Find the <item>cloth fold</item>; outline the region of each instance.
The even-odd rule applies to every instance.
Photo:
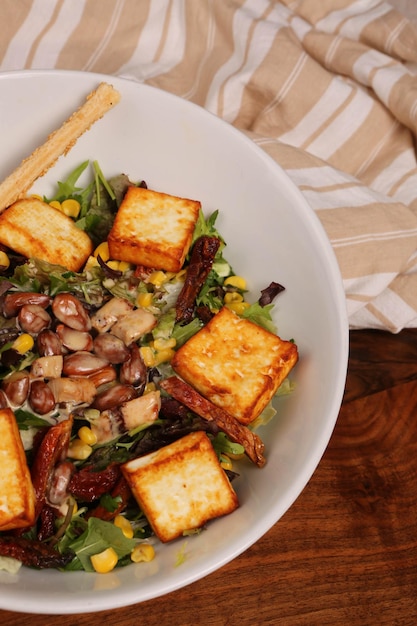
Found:
[[[417,327],[417,165],[415,143],[417,128],[417,27],[389,2],[374,0],[151,0],[5,0],[0,5],[0,18],[4,28],[0,45],[0,71],[34,68],[62,68],[112,74],[153,85],[199,104],[247,134],[287,172],[318,216],[331,241],[343,277],[350,328],[378,328],[396,332],[407,327]]]

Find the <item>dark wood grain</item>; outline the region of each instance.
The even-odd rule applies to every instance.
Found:
[[[59,624],[63,626],[89,626],[97,624],[116,624],[120,626],[189,626],[197,624],[218,626],[265,625],[299,626],[414,625],[417,621],[417,331],[408,330],[396,335],[373,331],[352,332],[349,368],[344,401],[333,436],[317,470],[302,494],[282,519],[259,541],[245,553],[217,572],[183,589],[158,599],[122,609],[87,615],[37,616],[0,611],[1,626]]]

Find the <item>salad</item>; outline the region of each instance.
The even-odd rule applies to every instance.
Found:
[[[175,398],[164,385],[173,378],[172,360],[176,352],[212,320],[223,307],[271,333],[277,333],[271,315],[274,298],[285,288],[278,283],[267,284],[256,302],[248,303],[246,280],[232,268],[225,254],[226,243],[216,228],[217,211],[206,218],[200,209],[183,267],[178,271],[166,271],[111,258],[107,239],[128,187],[148,188],[144,181],[132,182],[124,173],[107,180],[98,163],[85,161],[57,186],[56,195],[41,200],[67,214],[90,238],[95,248],[82,269],[77,272],[38,258],[27,258],[2,245],[0,252],[0,408],[11,408],[17,421],[35,493],[35,525],[0,532],[0,567],[9,568],[23,564],[31,567],[106,572],[129,563],[154,559],[153,528],[132,494],[121,468],[124,464],[167,446],[188,434],[203,431],[208,435],[222,468],[231,482],[239,481],[239,459],[246,456],[258,464],[261,442],[254,430],[275,415],[271,402],[251,425],[238,427],[204,417],[199,411]],[[141,335],[134,335],[138,319],[126,326],[120,335],[102,331],[108,320],[120,317],[121,313],[141,312]],[[78,185],[81,174],[91,166],[92,180],[85,188]],[[291,383],[286,377],[276,393],[291,392]],[[126,409],[133,400],[142,402],[140,413]],[[200,527],[188,532],[201,532]]]

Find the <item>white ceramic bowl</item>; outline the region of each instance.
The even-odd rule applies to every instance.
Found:
[[[125,172],[135,179],[145,179],[153,189],[200,200],[206,213],[219,209],[218,227],[228,243],[227,256],[235,268],[248,279],[254,297],[274,279],[287,287],[276,301],[276,320],[281,337],[296,339],[301,357],[292,377],[297,387],[292,395],[276,401],[278,414],[272,423],[258,432],[266,444],[267,465],[261,470],[246,463],[235,486],[242,506],[230,516],[212,522],[204,533],[186,539],[186,561],[175,567],[178,551],[184,549],[185,539],[169,545],[157,545],[157,557],[152,563],[132,565],[105,575],[23,569],[15,576],[0,571],[0,609],[55,614],[99,611],[144,601],[178,589],[218,569],[252,545],[277,522],[302,491],[319,462],[333,430],[343,394],[347,364],[348,332],[344,295],[339,272],[331,246],[317,218],[283,170],[247,137],[201,108],[162,91],[133,82],[95,74],[53,71],[10,72],[0,75],[0,135],[2,139],[1,180],[82,102],[85,96],[103,80],[110,82],[122,93],[121,102],[90,129],[33,189],[48,194],[80,161],[97,159],[106,175]]]

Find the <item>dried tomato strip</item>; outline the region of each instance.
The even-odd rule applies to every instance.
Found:
[[[73,474],[68,486],[68,490],[74,497],[82,502],[92,502],[105,494],[110,492],[115,485],[121,474],[120,468],[117,464],[113,464],[100,471],[94,471],[94,467],[90,466],[84,468]]]
[[[132,495],[132,493],[128,484],[123,475],[122,474],[109,494],[114,499],[118,501],[117,507],[114,510],[110,511],[100,504],[86,514],[86,520],[90,517],[96,517],[106,521],[111,521],[125,509]]]
[[[257,466],[262,467],[266,461],[263,455],[264,449],[264,445],[260,438],[225,410],[217,406],[202,396],[194,389],[176,376],[173,376],[161,381],[160,386],[175,399],[182,403],[195,413],[204,419],[210,421],[214,421],[222,431],[228,435],[233,441],[241,444],[244,448],[247,455]]]
[[[38,448],[31,470],[31,476],[36,498],[36,517],[38,517],[44,505],[50,482],[52,478],[54,469],[58,461],[66,457],[68,446],[70,440],[72,424],[72,416],[70,418],[50,427],[46,432]]]
[[[194,244],[192,250],[184,284],[176,303],[176,322],[188,323],[192,320],[194,312],[196,299],[211,270],[215,256],[220,246],[220,240],[216,237],[212,237],[204,235],[198,238]]]
[[[14,558],[20,561],[26,566],[38,568],[42,569],[47,568],[58,568],[63,567],[67,564],[74,558],[74,554],[70,552],[62,554],[47,544],[36,540],[31,540],[21,537],[15,537],[5,536],[0,538],[0,555]]]

